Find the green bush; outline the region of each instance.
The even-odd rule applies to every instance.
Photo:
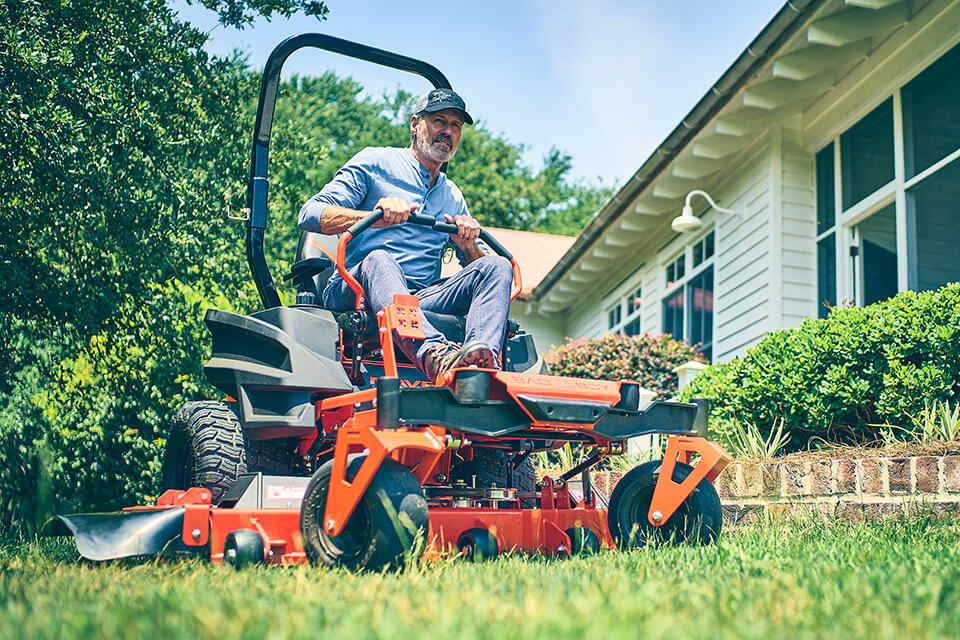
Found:
[[[877,440],[885,424],[913,428],[913,419],[936,400],[956,400],[960,394],[960,282],[932,292],[904,292],[891,299],[867,307],[835,309],[826,320],[806,320],[801,327],[772,333],[738,359],[709,367],[684,390],[683,397],[703,396],[712,400],[711,421],[720,435],[727,432],[735,419],[767,429],[782,417],[785,432],[792,434],[791,448],[802,448],[814,437],[837,443],[856,443]]]
[[[703,361],[703,357],[691,346],[666,335],[654,336],[649,335],[629,336],[617,334],[607,334],[598,338],[568,339],[567,343],[546,354],[545,359],[552,374],[573,377],[612,380],[628,379],[636,381],[649,390],[655,392],[657,399],[666,399],[677,394],[677,376],[673,369],[691,360]]]

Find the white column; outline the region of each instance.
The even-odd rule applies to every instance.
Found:
[[[678,394],[699,374],[709,366],[705,364],[697,361],[691,360],[673,369],[673,372],[678,374]]]

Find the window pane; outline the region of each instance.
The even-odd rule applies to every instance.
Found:
[[[861,243],[863,278],[863,301],[866,306],[886,299],[898,293],[895,212],[894,205],[890,205],[876,213],[858,225]]]
[[[685,254],[678,257],[676,264],[676,271],[675,275],[677,280],[683,279],[685,272]]]
[[[693,258],[692,260],[694,268],[703,262],[703,245],[702,241],[696,243],[693,247]]]
[[[906,155],[906,172],[908,178],[918,174],[960,147],[960,47],[955,47],[903,88],[902,93]]]
[[[638,317],[625,324],[622,332],[626,335],[639,335],[641,331],[640,330],[640,318]]]
[[[827,318],[831,307],[836,307],[836,247],[835,234],[831,233],[823,238],[818,244],[818,318]]]
[[[674,338],[679,340],[683,339],[683,316],[684,292],[682,288],[664,300],[663,305],[663,329],[664,333],[671,334]]]
[[[627,310],[626,312],[628,316],[639,310],[642,301],[641,290],[639,286],[633,294],[628,296],[627,301]]]
[[[916,256],[911,262],[910,287],[917,290],[929,290],[938,288],[950,282],[960,281],[960,192],[960,161],[954,161],[907,192],[908,210],[915,222]]]
[[[675,282],[675,266],[673,262],[667,266],[666,271],[666,286],[669,287]]]
[[[616,325],[620,323],[621,316],[619,304],[615,307],[611,308],[608,312],[608,329],[613,329]]]
[[[710,266],[695,278],[691,280],[687,286],[689,301],[690,333],[687,341],[691,344],[701,343],[702,347],[709,348],[712,343],[713,315],[713,270]]]
[[[706,235],[704,242],[704,260],[708,259],[714,255],[714,232],[712,231]]]
[[[832,142],[816,155],[817,228],[818,236],[835,225],[835,191],[834,186],[835,182],[834,169],[834,148]]]
[[[893,120],[892,99],[888,99],[841,136],[841,159],[843,194],[843,206],[847,209],[892,180],[894,175]]]

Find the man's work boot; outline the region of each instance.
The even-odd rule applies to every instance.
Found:
[[[499,368],[499,364],[491,349],[479,341],[471,341],[461,347],[456,343],[444,342],[430,350],[423,356],[423,370],[433,383],[444,373],[452,369],[464,367],[491,368]]]
[[[499,364],[491,349],[483,343],[478,341],[472,341],[463,345],[458,354],[457,361],[449,368],[468,367],[487,368],[494,369],[499,368]]]
[[[452,368],[452,364],[459,357],[461,344],[450,342],[443,342],[427,351],[422,358],[422,369],[431,382],[435,382],[439,375]]]

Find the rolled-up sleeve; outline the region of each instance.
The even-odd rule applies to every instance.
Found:
[[[332,204],[351,209],[358,209],[367,194],[368,186],[369,167],[365,163],[365,151],[361,151],[356,155],[336,173],[334,177],[322,190],[307,201],[300,210],[298,220],[298,225],[302,230],[321,233],[321,217],[324,210]]]

